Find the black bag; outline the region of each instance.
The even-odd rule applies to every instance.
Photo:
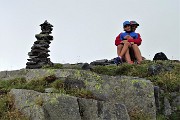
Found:
[[[162,52],[158,52],[160,53],[156,53],[153,59],[154,60],[168,60],[167,56]]]

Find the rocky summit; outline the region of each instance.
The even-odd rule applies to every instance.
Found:
[[[56,92],[55,89],[48,93],[43,92],[38,92],[33,90],[19,89],[11,89],[9,93],[14,99],[14,105],[19,111],[32,120],[59,120],[63,119],[68,120],[82,120],[80,119],[87,120],[130,120],[130,116],[138,115],[142,117],[145,116],[149,119],[155,120],[156,116],[156,111],[153,84],[148,80],[140,78],[135,77],[119,76],[116,77],[96,74],[90,71],[70,69],[50,69],[52,70],[44,69],[21,69],[23,70],[11,71],[6,71],[0,72],[0,79],[5,80],[17,78],[24,78],[27,82],[31,82],[33,80],[37,80],[43,77],[54,76],[54,82],[62,79],[62,82],[65,92]],[[79,97],[66,94],[64,93],[82,91],[80,90],[87,91],[84,95],[78,96]]]
[[[54,66],[46,66],[40,69],[25,69],[9,71],[0,71],[0,119],[4,120],[8,119],[31,120],[106,120],[163,120],[167,119],[174,120],[179,120],[180,92],[180,77],[179,73],[180,67],[179,61],[151,61],[145,60],[139,65],[135,64],[131,65],[124,63],[121,65],[117,66],[111,63],[111,59],[110,61],[104,59],[102,60],[95,61],[90,64],[86,63],[68,64],[63,64],[55,63]]]

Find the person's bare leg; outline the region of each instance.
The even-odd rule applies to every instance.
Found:
[[[134,63],[131,61],[131,60],[129,52],[129,48],[125,54],[125,59],[127,63],[132,64]]]
[[[139,64],[140,63],[142,62],[142,58],[140,50],[138,46],[136,45],[138,44],[133,44],[132,47],[134,51],[135,56]]]
[[[121,57],[125,55],[125,54],[129,48],[130,44],[129,42],[125,42],[123,47],[119,55]]]
[[[117,55],[120,56],[121,51],[123,47],[122,43],[121,45],[120,43],[117,47]]]

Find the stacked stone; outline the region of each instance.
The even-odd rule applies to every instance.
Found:
[[[40,25],[41,27],[42,32],[40,34],[36,34],[35,36],[37,40],[37,42],[36,40],[31,48],[31,52],[28,53],[30,59],[27,59],[29,62],[26,63],[26,68],[29,69],[33,69],[42,68],[43,66],[48,65],[52,66],[54,64],[49,60],[51,59],[47,57],[51,56],[47,53],[51,51],[47,49],[50,47],[49,45],[53,39],[53,36],[49,35],[53,29],[51,24],[46,21],[44,23]]]

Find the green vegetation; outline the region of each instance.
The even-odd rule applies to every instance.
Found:
[[[117,66],[97,66],[93,67],[93,71],[99,74],[115,76],[120,75],[132,76],[136,77],[145,78],[151,81],[156,85],[160,86],[161,88],[162,89],[169,92],[178,91],[180,87],[180,73],[179,75],[180,67],[180,63],[173,62],[169,61],[161,61],[153,62],[149,61],[145,61],[141,63],[143,64],[138,65],[134,65],[124,64]],[[160,71],[161,72],[156,75],[153,75],[149,74],[148,69],[149,65],[150,67],[152,65],[159,65],[163,66],[163,68],[169,67],[169,66],[173,68],[172,70],[164,70],[164,69]]]
[[[159,120],[167,120],[167,119],[164,115],[160,114],[158,115],[157,115],[156,119]]]
[[[84,89],[78,89],[65,90],[64,81],[59,79],[53,80],[54,79],[54,75],[52,75],[36,80],[32,80],[28,82],[27,82],[25,78],[18,78],[10,80],[0,80],[0,92],[4,94],[1,95],[0,93],[0,120],[10,120],[14,119],[21,120],[28,120],[22,114],[15,109],[13,107],[13,100],[7,93],[13,88],[19,89],[23,89],[34,90],[40,92],[44,92],[46,88],[53,88],[56,90],[53,92],[67,94],[74,96],[86,98],[93,98],[95,99],[92,94],[92,92]],[[43,101],[41,97],[38,97],[35,101],[36,104],[41,106],[43,105]]]
[[[15,109],[13,105],[13,101],[12,97],[7,94],[8,95],[0,95],[0,120],[29,120],[24,116],[19,112],[19,111]]]
[[[0,91],[6,93],[7,93],[13,88],[17,89],[21,89],[34,90],[40,92],[45,92],[45,89],[48,88],[53,88],[56,90],[53,92],[60,93],[69,94],[74,96],[81,97],[90,98],[92,94],[91,92],[84,89],[80,89],[76,88],[78,89],[65,90],[64,81],[59,79],[55,80],[51,82],[49,81],[49,77],[52,77],[50,76],[36,80],[32,80],[28,82],[24,79],[26,78],[18,78],[10,80],[3,81],[2,79],[0,82]]]
[[[43,79],[37,80],[33,80],[29,82],[26,81],[25,78],[15,78],[17,79],[7,80],[3,81],[2,79],[0,82],[0,90],[5,92],[9,92],[12,88],[19,89],[28,89],[37,91],[42,92],[44,92],[45,87],[47,86],[47,82]]]
[[[135,65],[130,65],[125,63],[121,65],[117,66],[112,65],[106,66],[93,66],[93,72],[100,74],[114,76],[124,75],[128,76],[132,76],[136,77],[145,78],[149,80],[155,84],[153,85],[157,85],[161,87],[161,89],[162,89],[169,92],[178,91],[180,87],[180,73],[179,75],[180,67],[180,62],[166,61],[157,61],[155,62],[153,61],[146,60],[142,62],[143,63],[139,65],[133,64]],[[45,69],[80,69],[80,67],[76,65],[70,65],[65,67],[64,68],[62,64],[56,64],[53,66],[44,66]],[[148,67],[150,66],[153,65],[162,66],[163,68],[159,73],[155,75],[151,75],[148,71]],[[168,70],[168,68],[172,68],[172,70]]]
[[[133,109],[128,113],[130,117],[131,120],[150,120],[153,118],[150,118],[148,114],[143,112],[143,110],[142,112],[140,108],[135,108]]]

